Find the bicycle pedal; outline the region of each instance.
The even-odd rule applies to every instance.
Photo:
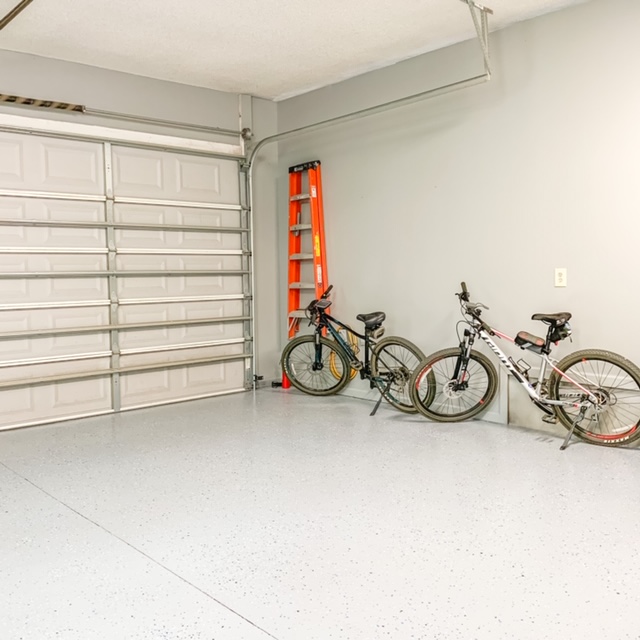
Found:
[[[363,364],[362,362],[358,361],[350,363],[351,368],[358,371],[362,369],[364,365]]]
[[[542,417],[542,421],[546,423],[552,424],[556,424],[557,422],[557,417],[554,415],[546,415]]]

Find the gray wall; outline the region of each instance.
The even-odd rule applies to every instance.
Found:
[[[0,93],[77,103],[91,108],[194,124],[234,129],[238,129],[239,95],[167,82],[40,57],[0,50]],[[257,168],[254,199],[255,211],[254,219],[256,234],[254,267],[256,272],[256,315],[268,319],[256,327],[258,355],[257,370],[261,370],[263,361],[268,362],[271,369],[275,367],[274,358],[279,348],[277,329],[274,320],[277,303],[275,299],[277,250],[274,234],[276,209],[275,202],[275,186],[277,149],[273,148],[260,155]],[[161,132],[186,137],[211,137],[177,128],[156,127],[72,114],[56,113],[45,110],[5,106],[0,106],[0,111],[50,119],[62,119],[121,128]],[[249,99],[250,113],[244,113],[245,125],[250,124],[258,139],[275,133],[277,128],[276,105],[270,101],[255,98]],[[234,139],[224,138],[227,143]]]
[[[576,349],[594,347],[615,350],[640,363],[640,342],[635,338],[638,282],[637,252],[640,206],[637,175],[640,164],[640,88],[635,80],[640,52],[640,4],[635,0],[598,0],[522,23],[490,35],[494,75],[490,83],[280,144],[279,212],[281,328],[286,314],[286,167],[297,162],[318,158],[322,161],[330,280],[335,286],[334,311],[354,323],[356,313],[384,309],[389,317],[387,332],[409,337],[427,353],[455,343],[455,323],[459,317],[455,293],[464,279],[474,298],[492,307],[486,319],[512,336],[521,329],[539,333],[543,326],[530,320],[531,313],[570,310],[574,315],[573,344],[565,341],[557,351],[560,356]],[[282,131],[468,77],[483,70],[478,45],[470,41],[278,104],[279,127]],[[540,424],[517,388],[510,395],[510,419],[517,424]],[[554,267],[568,268],[568,287],[554,288]]]

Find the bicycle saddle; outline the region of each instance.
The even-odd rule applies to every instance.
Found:
[[[551,324],[562,324],[568,321],[572,316],[572,314],[568,312],[559,312],[561,313],[549,314],[535,314],[532,316],[532,320],[539,320],[546,323]]]
[[[362,321],[365,325],[366,328],[370,328],[379,326],[385,319],[387,315],[383,312],[375,312],[367,314],[361,314],[357,315],[357,320]]]

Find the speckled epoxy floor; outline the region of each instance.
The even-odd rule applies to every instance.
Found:
[[[640,588],[640,556],[635,543],[640,514],[640,453],[578,444],[560,453],[561,428],[557,436],[477,422],[456,425],[437,425],[384,407],[371,419],[369,403],[346,398],[312,398],[293,391],[263,391],[0,434],[0,639],[5,640],[330,640],[443,640],[640,639],[640,624],[634,601]]]

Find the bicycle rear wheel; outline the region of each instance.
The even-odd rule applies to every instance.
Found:
[[[476,350],[471,350],[465,378],[461,384],[457,384],[454,377],[461,353],[460,348],[450,348],[435,353],[423,361],[415,371],[410,382],[410,391],[412,401],[420,413],[433,420],[441,422],[457,422],[470,419],[485,410],[496,395],[498,379],[496,369],[486,356]]]
[[[576,404],[587,398],[586,390],[598,398],[598,403],[588,408],[581,420],[576,424],[574,433],[583,440],[605,446],[617,446],[621,444],[628,444],[640,438],[640,369],[626,358],[611,352],[599,350],[582,350],[569,355],[557,364],[557,368],[561,373],[554,371],[549,378],[549,392],[551,399],[571,401]],[[555,407],[557,418],[569,430],[580,415],[580,408],[572,405]],[[576,382],[582,389],[571,383],[565,376]]]
[[[316,363],[316,347],[314,334],[295,338],[289,342],[283,351],[281,359],[282,369],[293,386],[306,393],[318,396],[332,395],[343,389],[349,381],[349,372],[350,368],[346,354],[336,343],[324,337],[320,337],[320,358]],[[333,365],[330,364],[333,356]]]
[[[413,371],[424,358],[422,351],[413,343],[405,339],[397,337],[388,337],[377,343],[373,349],[371,359],[371,372],[373,381],[385,399],[394,407],[406,413],[416,413],[417,411],[411,400],[409,389],[409,383]]]

